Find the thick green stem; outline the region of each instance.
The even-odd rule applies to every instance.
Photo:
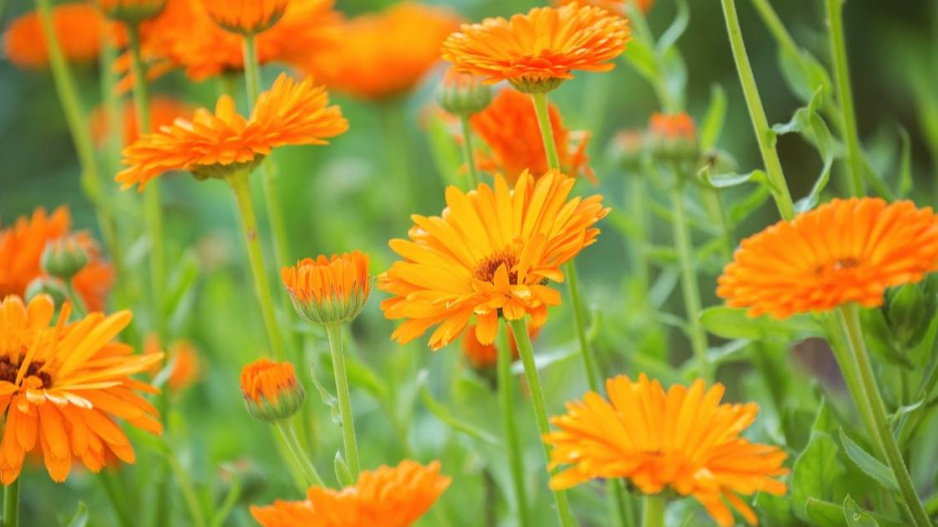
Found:
[[[694,258],[689,228],[685,214],[683,194],[680,186],[671,191],[671,200],[673,216],[673,235],[682,275],[682,288],[692,350],[697,361],[700,375],[706,382],[710,382],[714,379],[707,355],[707,337],[700,319],[701,307],[700,294],[694,262]]]
[[[511,327],[524,368],[530,391],[531,399],[540,436],[547,434],[550,430],[543,391],[534,356],[533,346],[530,339],[525,319],[521,319],[510,321]],[[569,527],[577,525],[571,513],[566,492],[554,490],[553,494],[557,508],[557,512],[560,523],[563,527]],[[543,450],[546,462],[549,467],[551,460],[551,446],[542,441]]]
[[[234,174],[227,179],[235,195],[241,218],[241,224],[245,244],[248,254],[257,297],[266,329],[269,343],[273,354],[281,361],[284,357],[284,348],[274,309],[274,304],[267,276],[262,249],[258,237],[257,219],[252,198],[248,171]]]
[[[851,191],[854,196],[861,196],[865,194],[864,168],[863,157],[858,132],[848,65],[842,18],[843,0],[826,0],[829,28],[830,47],[834,70],[836,87],[844,125],[843,130],[847,153],[847,165],[850,171]]]
[[[513,361],[510,343],[510,335],[506,323],[500,332],[499,341],[497,348],[497,384],[502,414],[502,421],[507,449],[507,454],[515,493],[518,519],[521,527],[532,527],[526,488],[524,480],[525,476],[522,446],[519,439],[514,413],[515,407],[515,382],[511,367]]]
[[[548,165],[550,169],[560,170],[559,156],[557,151],[556,144],[549,116],[549,109],[547,93],[534,93],[531,94],[535,107],[542,139],[545,149]]]
[[[838,308],[838,315],[849,345],[849,349],[858,372],[863,397],[855,401],[858,407],[863,406],[872,417],[874,426],[869,432],[871,436],[877,436],[885,451],[885,457],[896,479],[905,504],[909,507],[914,525],[918,527],[928,527],[932,525],[914,485],[891,428],[884,403],[876,381],[869,355],[866,348],[859,317],[859,307],[855,304],[848,304]]]
[[[331,324],[326,326],[331,353],[341,420],[340,426],[342,430],[345,455],[345,459],[353,477],[357,478],[360,472],[360,458],[356,438],[349,386],[345,363],[345,353],[342,338],[342,324]]]
[[[18,527],[19,505],[19,486],[21,478],[18,478],[10,484],[4,487],[3,515],[2,517],[3,527]]]
[[[287,446],[292,456],[295,469],[302,474],[306,480],[307,485],[324,486],[324,482],[307,456],[296,434],[295,428],[289,420],[283,420],[275,423],[276,428]]]
[[[731,47],[748,109],[769,181],[772,194],[782,219],[791,219],[795,213],[794,206],[775,145],[746,50],[737,14],[734,0],[721,0]]]
[[[645,495],[643,502],[643,512],[642,527],[665,527],[665,519],[666,499],[659,494],[654,495]]]
[[[467,167],[470,180],[469,188],[475,188],[481,181],[480,177],[473,153],[473,134],[470,125],[470,115],[462,115],[460,118],[463,137],[463,155]]]

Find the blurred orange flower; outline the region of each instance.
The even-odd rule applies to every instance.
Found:
[[[156,409],[136,392],[158,393],[156,389],[129,376],[146,370],[163,358],[160,354],[138,355],[127,345],[111,342],[130,322],[132,315],[128,310],[107,317],[98,312],[76,322],[68,324],[69,306],[64,305],[57,324],[50,326],[55,308],[52,298],[39,294],[25,306],[19,296],[9,296],[0,302],[0,413],[6,412],[5,425],[0,442],[0,481],[7,486],[18,478],[27,453],[41,453],[50,477],[57,482],[63,482],[70,472],[73,460],[77,459],[94,472],[99,472],[113,456],[125,463],[135,462],[134,450],[115,418],[152,433],[160,434],[162,429]]]
[[[691,496],[703,505],[716,523],[723,527],[735,525],[730,506],[739,511],[750,524],[757,524],[755,513],[739,496],[750,496],[760,491],[782,496],[787,490],[785,483],[775,479],[788,473],[783,464],[787,456],[785,452],[774,446],[751,443],[739,435],[754,422],[759,407],[755,404],[720,404],[725,388],[718,383],[706,390],[703,380],[697,380],[688,388],[676,384],[666,391],[658,381],[651,381],[642,373],[636,383],[623,375],[606,381],[607,400],[595,392],[588,392],[582,401],[567,403],[568,413],[550,420],[559,430],[545,434],[544,441],[554,446],[551,457],[551,468],[567,464],[567,469],[551,477],[551,488],[564,489],[598,478],[625,478],[646,495],[672,491],[683,496]]]
[[[750,317],[767,313],[776,318],[786,318],[792,314],[825,311],[855,301],[867,308],[882,305],[885,289],[902,284],[919,282],[928,273],[938,270],[938,218],[930,208],[917,209],[911,201],[901,201],[890,204],[879,198],[852,198],[846,200],[836,199],[789,221],[782,221],[743,241],[732,262],[727,265],[719,279],[717,293],[731,307],[748,308]]]
[[[298,313],[313,322],[324,324],[344,322],[355,318],[362,310],[370,294],[372,281],[369,272],[370,259],[368,255],[359,251],[328,257],[322,255],[315,259],[308,258],[300,261],[296,266],[284,267],[281,271],[281,277]]]
[[[233,172],[251,169],[275,148],[286,145],[315,144],[328,144],[325,139],[345,132],[348,126],[338,106],[328,106],[328,95],[322,86],[314,86],[310,78],[298,83],[282,73],[269,90],[260,95],[251,116],[247,119],[236,113],[234,100],[228,96],[222,96],[218,101],[214,115],[205,109],[197,110],[191,122],[180,118],[173,125],[143,136],[124,150],[124,164],[130,166],[117,175],[116,179],[125,189],[137,184],[142,192],[147,182],[165,172],[173,170],[189,170],[199,179],[225,177]]]
[[[150,121],[152,130],[158,130],[162,127],[172,125],[176,119],[191,115],[194,110],[191,106],[172,98],[166,97],[155,97],[150,99]],[[119,118],[121,127],[122,144],[126,146],[138,140],[138,128],[135,105],[129,100],[124,106]],[[95,108],[90,117],[91,134],[95,143],[100,146],[106,142],[111,131],[108,112],[106,107],[102,105]]]
[[[649,132],[654,136],[669,139],[681,139],[696,140],[696,127],[692,118],[684,112],[673,114],[665,114],[656,112],[651,116],[649,127]]]
[[[167,381],[168,390],[173,393],[179,393],[190,387],[197,382],[201,374],[201,366],[198,352],[192,343],[185,339],[176,341],[168,348],[167,352],[163,354],[158,334],[149,334],[144,341],[144,354],[152,354],[161,353],[165,358],[165,363],[173,365]],[[156,363],[148,372],[154,376],[161,371],[163,363]]]
[[[93,63],[98,60],[102,42],[106,33],[111,34],[116,40],[124,35],[116,25],[109,24],[98,10],[84,3],[62,4],[53,8],[53,24],[59,45],[66,60],[81,63]],[[49,53],[38,13],[33,11],[13,21],[3,35],[4,54],[13,64],[26,69],[43,69],[49,66]]]
[[[379,277],[379,288],[392,294],[381,306],[388,319],[406,319],[391,337],[403,344],[420,336],[433,326],[439,325],[430,338],[430,347],[436,351],[459,337],[474,315],[477,323],[476,336],[482,344],[494,342],[500,316],[512,321],[530,315],[536,327],[546,322],[547,307],[560,304],[560,294],[545,284],[549,281],[561,282],[565,277],[560,267],[593,242],[600,231],[593,226],[608,213],[600,196],[567,199],[575,180],[552,170],[537,180],[529,173],[523,173],[512,190],[503,176],[495,176],[494,189],[486,183],[467,193],[450,186],[446,192],[447,207],[439,217],[411,216],[416,224],[409,232],[410,240],[395,239],[390,242],[391,249],[404,258]]]
[[[242,0],[235,2],[228,0],[201,0],[203,6],[211,19],[225,30],[244,35],[253,35],[266,31],[279,21],[290,3],[290,0]]]
[[[554,0],[554,5],[563,5],[575,3],[599,7],[624,16],[627,14],[627,5],[634,3],[643,13],[648,13],[654,5],[654,0]]]
[[[72,284],[85,306],[91,311],[104,310],[108,294],[113,284],[114,274],[111,265],[105,262],[96,241],[86,231],[70,232],[70,215],[67,207],[62,206],[49,215],[41,208],[35,210],[31,218],[23,216],[18,218],[12,226],[0,230],[0,298],[9,295],[17,295],[23,297],[30,282],[46,276],[41,267],[41,255],[47,243],[71,236],[88,255],[88,262],[72,279]]]
[[[532,9],[529,13],[515,15],[509,20],[502,18],[489,18],[480,23],[462,26],[460,31],[450,36],[443,44],[443,58],[451,62],[458,70],[483,76],[491,82],[506,80],[525,93],[550,91],[564,80],[573,78],[572,71],[608,71],[614,67],[612,60],[624,52],[629,36],[627,21],[601,8],[576,4],[571,4],[558,7],[541,7]]]
[[[263,507],[251,506],[251,515],[264,527],[349,527],[370,526],[393,527],[410,527],[427,512],[449,485],[452,480],[439,474],[440,466],[438,462],[434,462],[425,467],[413,461],[404,460],[395,468],[383,466],[373,471],[362,471],[355,486],[345,488],[339,491],[321,487],[312,487],[308,491],[306,500],[290,502],[279,500],[272,505]]]
[[[317,51],[294,63],[334,90],[365,100],[377,100],[389,98],[405,93],[412,89],[440,58],[440,46],[446,37],[459,26],[461,19],[450,9],[428,6],[413,2],[404,2],[393,5],[384,12],[362,15],[346,23],[342,32],[339,45],[330,50]]]

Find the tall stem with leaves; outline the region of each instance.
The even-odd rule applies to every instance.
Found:
[[[682,283],[681,283],[688,325],[688,331],[693,353],[698,365],[699,375],[707,382],[711,382],[713,376],[707,355],[707,341],[706,334],[700,319],[701,309],[700,292],[694,265],[695,261],[689,227],[686,216],[683,191],[683,187],[679,182],[671,192],[671,201],[673,216],[673,232],[675,248],[677,252],[681,271]]]
[[[351,404],[351,398],[345,362],[345,350],[344,350],[341,324],[328,324],[326,328],[330,345],[341,423],[346,462],[353,478],[357,478],[360,472],[360,460],[354,425],[354,419]]]
[[[826,0],[829,29],[830,48],[834,69],[834,74],[839,103],[841,109],[847,154],[847,164],[849,169],[851,185],[851,191],[854,196],[861,196],[865,194],[864,166],[855,113],[844,34],[842,15],[844,0]]]

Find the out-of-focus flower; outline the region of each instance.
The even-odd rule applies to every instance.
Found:
[[[302,386],[296,378],[293,365],[287,362],[280,363],[271,361],[267,359],[260,359],[245,366],[242,371],[240,381],[241,388],[246,407],[249,413],[257,419],[272,423],[288,418],[296,413],[302,406],[305,399],[305,393]]]
[[[462,339],[462,351],[464,356],[472,367],[478,370],[485,370],[493,368],[497,364],[498,352],[497,343],[482,344],[476,334],[476,325],[469,325]],[[517,359],[519,354],[513,331],[510,326],[506,325],[508,336],[509,347],[512,359]],[[529,326],[528,331],[529,335],[533,340],[541,331],[540,327]]]
[[[654,157],[662,160],[685,161],[694,161],[700,158],[700,149],[697,137],[696,127],[691,117],[683,112],[675,114],[654,113],[651,118],[648,133],[648,147]]]
[[[868,308],[882,305],[885,290],[890,287],[917,282],[938,268],[938,218],[930,208],[917,209],[911,201],[901,201],[890,204],[879,198],[853,198],[845,200],[836,199],[789,221],[782,221],[743,241],[718,281],[717,293],[731,307],[748,308],[750,317],[767,313],[776,318],[786,318],[793,314],[827,311],[854,301]]]
[[[621,167],[627,169],[634,169],[640,165],[647,146],[646,135],[643,131],[636,129],[628,129],[617,132],[609,144],[609,156]]]
[[[648,13],[654,5],[655,0],[553,0],[554,5],[563,5],[577,3],[584,5],[589,5],[602,8],[623,16],[627,15],[627,7],[634,3],[643,13]]]
[[[164,126],[171,126],[176,119],[192,115],[194,108],[173,98],[165,97],[153,97],[150,102],[150,117],[151,129],[158,130]],[[135,108],[132,102],[128,100],[117,119],[121,128],[122,145],[129,145],[138,139],[138,127]],[[100,146],[106,142],[111,131],[108,112],[106,107],[102,105],[95,108],[90,116],[90,124],[91,132],[94,142]]]
[[[167,0],[93,0],[93,2],[108,18],[131,25],[136,25],[146,20],[152,19],[161,13],[165,7]]]
[[[359,251],[328,257],[322,255],[314,259],[303,259],[296,266],[286,267],[281,270],[281,277],[298,313],[311,322],[327,325],[350,321],[358,316],[368,300],[371,290],[371,278],[369,272],[369,256]]]
[[[327,144],[326,139],[344,133],[348,126],[338,106],[328,106],[328,95],[323,87],[313,85],[311,78],[298,83],[283,73],[275,82],[270,90],[261,94],[250,117],[246,119],[237,113],[233,99],[223,95],[218,101],[214,115],[205,109],[197,110],[191,122],[179,118],[173,125],[143,136],[124,150],[124,164],[130,166],[117,175],[116,179],[125,189],[137,184],[142,191],[148,181],[170,170],[188,170],[198,179],[226,177],[234,173],[252,169],[275,148],[286,145]]]
[[[41,453],[48,472],[54,481],[61,482],[67,478],[74,460],[79,460],[93,472],[100,471],[113,457],[128,464],[135,461],[134,449],[114,418],[153,433],[161,433],[162,429],[156,409],[137,392],[158,393],[154,388],[128,376],[147,370],[152,364],[161,360],[161,355],[138,355],[127,345],[111,342],[128,324],[133,316],[127,310],[110,316],[94,313],[77,322],[68,323],[69,307],[65,304],[57,324],[51,325],[55,306],[49,297],[40,294],[25,306],[19,296],[9,296],[0,302],[0,412],[6,413],[0,448],[0,481],[7,486],[19,477],[26,455],[32,452]]]
[[[198,381],[201,374],[201,365],[198,352],[192,343],[185,339],[175,341],[164,354],[166,364],[172,367],[166,382],[170,393],[181,393]],[[150,354],[163,353],[158,334],[149,334],[145,340],[144,345],[144,354]],[[163,364],[157,362],[149,372],[153,377],[162,370]]]
[[[481,78],[475,75],[459,72],[450,67],[443,76],[437,90],[436,96],[437,102],[445,111],[458,116],[467,116],[482,112],[492,101],[492,87],[482,82]]]
[[[98,60],[102,43],[106,35],[110,35],[117,41],[123,38],[123,34],[116,26],[109,24],[101,14],[93,7],[83,3],[62,4],[53,8],[53,24],[59,45],[66,60],[78,63],[93,63]],[[49,64],[49,51],[38,13],[33,11],[13,21],[3,35],[4,54],[14,64],[25,69],[46,69]]]
[[[221,27],[227,31],[243,35],[254,35],[268,30],[279,21],[290,3],[290,0],[240,0],[236,2],[229,0],[201,0],[203,6],[211,19]]]
[[[658,381],[651,381],[642,373],[636,383],[623,375],[606,381],[607,400],[595,392],[588,392],[583,400],[567,404],[568,413],[550,420],[559,429],[544,436],[545,442],[552,445],[551,468],[563,465],[566,469],[551,478],[551,488],[565,489],[596,478],[625,478],[644,493],[652,495],[668,491],[697,499],[720,526],[729,527],[735,524],[730,506],[739,511],[751,525],[757,523],[755,513],[739,496],[749,496],[761,491],[782,496],[787,490],[785,483],[775,479],[788,473],[783,464],[787,456],[785,452],[774,446],[751,443],[739,435],[754,422],[759,407],[755,404],[719,404],[725,391],[720,383],[707,389],[702,379],[695,382],[689,388],[676,384],[666,391]]]

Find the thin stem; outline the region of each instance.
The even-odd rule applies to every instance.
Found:
[[[782,219],[791,219],[795,213],[794,206],[775,145],[771,137],[771,132],[745,47],[737,14],[734,0],[721,0],[731,47],[750,116],[770,184],[770,189]]]
[[[635,516],[633,508],[632,498],[626,490],[622,480],[618,479],[607,480],[607,492],[612,493],[613,497],[611,504],[614,509],[613,513],[614,525],[621,527],[635,527]]]
[[[63,289],[67,299],[70,302],[73,313],[76,318],[83,318],[88,314],[82,298],[78,294],[71,280],[63,280]]]
[[[235,194],[241,218],[241,225],[246,248],[248,253],[256,293],[272,351],[279,360],[284,360],[284,348],[274,310],[274,304],[267,277],[263,254],[258,237],[257,221],[247,171],[230,176],[227,180]]]
[[[21,478],[16,478],[11,484],[4,487],[3,514],[2,519],[4,527],[18,527],[19,505],[19,487]]]
[[[549,116],[549,109],[547,95],[546,93],[535,93],[531,94],[535,107],[542,139],[545,149],[549,168],[559,170],[560,166],[556,144]]]
[[[722,198],[718,190],[713,188],[702,189],[702,196],[710,217],[712,221],[716,222],[722,232],[721,255],[724,261],[728,261],[732,259],[733,251],[735,244],[732,227],[730,225]]]
[[[324,486],[324,482],[309,459],[300,443],[293,425],[289,420],[283,420],[275,423],[276,428],[290,451],[292,455],[295,467],[304,477],[308,485]]]
[[[110,469],[106,468],[98,474],[98,478],[102,486],[121,527],[133,527],[135,523],[130,512],[126,508],[125,496],[123,496],[123,489],[118,481],[114,481],[113,475]]]
[[[195,527],[206,527],[206,519],[201,507],[197,493],[187,473],[174,455],[169,455],[166,458],[174,474],[181,493],[189,511],[190,516]],[[161,527],[170,523],[158,524]]]
[[[632,174],[629,178],[629,188],[628,211],[630,218],[635,226],[631,242],[632,272],[641,285],[640,291],[645,299],[649,285],[650,269],[649,260],[647,255],[648,237],[647,215],[645,205],[648,198],[646,194],[644,175],[638,174]]]
[[[855,304],[847,304],[838,309],[838,315],[849,343],[849,348],[858,371],[860,383],[863,389],[864,398],[855,401],[858,406],[865,406],[872,417],[875,426],[869,431],[870,435],[878,436],[885,450],[885,457],[896,479],[904,501],[909,507],[914,524],[918,527],[929,527],[931,523],[912,480],[890,426],[885,405],[878,387],[863,335],[859,317],[859,307]]]
[[[360,471],[360,461],[354,425],[350,393],[345,363],[345,354],[342,337],[342,324],[331,324],[326,326],[332,358],[341,423],[346,461],[353,477],[357,478]]]
[[[550,432],[543,391],[534,357],[533,346],[528,332],[526,320],[523,318],[509,322],[514,336],[524,368],[530,391],[531,400],[534,408],[539,435],[542,436]],[[570,527],[575,525],[575,521],[572,516],[565,491],[554,490],[553,492],[560,524],[564,527]],[[546,462],[549,467],[551,460],[551,446],[545,442],[541,441]]]
[[[522,447],[519,438],[514,414],[515,406],[515,390],[514,376],[511,369],[513,360],[510,343],[510,336],[507,324],[501,329],[497,351],[497,383],[502,414],[502,421],[506,442],[508,449],[507,453],[516,499],[517,513],[521,527],[532,527],[526,488],[524,480],[525,476]]]
[[[707,338],[700,319],[701,303],[699,288],[694,263],[694,258],[691,239],[684,208],[684,199],[680,186],[671,191],[671,200],[673,215],[673,235],[682,275],[682,289],[687,319],[689,326],[689,335],[694,355],[697,361],[701,377],[707,382],[712,381],[712,373],[707,356]]]
[[[477,187],[481,181],[473,153],[473,134],[470,125],[470,115],[461,115],[460,118],[463,137],[463,154],[465,162],[469,172],[471,189]]]
[[[850,173],[852,185],[851,191],[854,196],[861,196],[865,194],[864,167],[862,154],[858,132],[848,65],[842,18],[843,0],[826,0],[828,17],[830,45],[839,102],[843,117],[844,128],[843,130],[847,153],[847,163]]]
[[[643,502],[643,512],[642,527],[665,527],[665,515],[666,501],[660,494],[654,495],[645,495]]]

